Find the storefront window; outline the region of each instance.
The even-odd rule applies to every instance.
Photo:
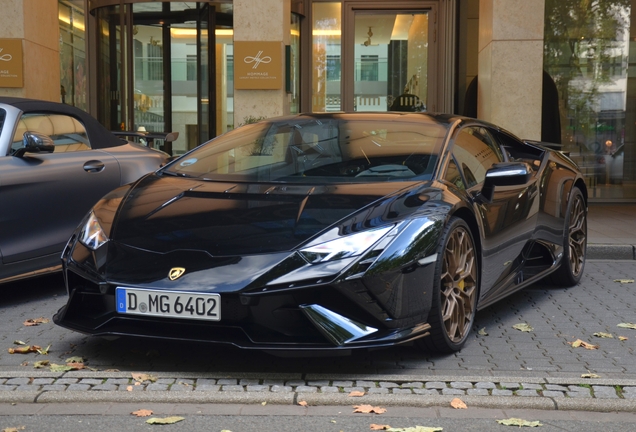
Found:
[[[60,92],[60,102],[75,106],[87,111],[86,46],[84,0],[60,0],[58,4],[58,14],[60,33],[60,75],[61,79]]]
[[[327,2],[323,3],[313,3],[312,15],[313,19],[312,28],[312,112],[341,111],[340,81],[341,71],[340,67],[341,49],[341,4],[337,2]]]
[[[546,0],[544,51],[544,69],[556,84],[563,149],[578,163],[585,175],[591,201],[636,200],[636,44],[633,40],[636,33],[630,34],[634,0],[596,0],[590,3],[571,0]]]

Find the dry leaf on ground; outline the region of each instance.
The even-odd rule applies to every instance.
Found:
[[[454,398],[450,403],[451,406],[456,409],[467,409],[467,405],[460,399],[458,398]]]
[[[439,432],[443,431],[443,428],[439,427],[431,427],[421,426],[417,426],[404,428],[391,428],[387,429],[387,432]]]
[[[601,378],[601,376],[594,373],[586,373],[581,375],[581,378]]]
[[[541,426],[543,425],[539,421],[535,421],[531,422],[523,419],[515,418],[508,418],[510,419],[498,420],[497,419],[497,423],[508,426],[529,427],[536,427]]]
[[[153,411],[151,410],[145,409],[141,409],[130,413],[138,417],[147,417],[153,414]]]
[[[632,329],[636,329],[636,324],[630,323],[619,323],[617,326],[617,327],[624,328]]]
[[[49,319],[42,317],[38,318],[32,319],[27,319],[24,323],[23,322],[24,326],[36,326],[40,324],[49,323],[50,321]]]
[[[597,345],[591,344],[586,342],[579,339],[575,340],[577,341],[571,342],[571,344],[573,348],[582,347],[589,350],[595,350],[599,348],[599,346]]]
[[[371,424],[370,426],[370,430],[387,430],[391,428],[390,425]]]
[[[354,406],[354,413],[370,413],[381,414],[386,412],[386,409],[381,407],[374,407],[370,405],[357,405],[359,406]]]
[[[531,332],[535,329],[533,327],[526,323],[521,323],[513,325],[513,328],[523,332]]]
[[[628,337],[622,336],[618,336],[619,341],[624,341],[628,340]]]
[[[185,418],[177,416],[170,416],[172,417],[158,418],[153,418],[146,420],[146,423],[151,424],[160,424],[158,425],[172,424],[185,420]]]
[[[621,284],[625,284],[634,283],[634,279],[615,279],[614,282],[617,282]]]
[[[132,372],[131,375],[134,380],[140,382],[148,381],[153,382],[154,382],[158,379],[156,377],[150,374],[144,373],[138,373]]]
[[[478,332],[479,335],[484,336],[488,336],[488,332],[487,334],[486,329],[485,327],[481,329]]]
[[[25,426],[19,426],[17,427],[10,427],[3,429],[2,428],[2,432],[17,432],[23,430],[25,430]]]
[[[46,346],[48,347],[42,349],[42,348],[37,349],[36,352],[41,355],[48,355],[49,351],[51,347],[51,345]]]
[[[36,345],[24,345],[26,346],[21,346],[17,348],[9,348],[8,350],[9,354],[25,354],[33,352],[38,352],[36,351],[41,350],[41,347]]]
[[[348,396],[351,397],[361,397],[365,395],[365,392],[363,391],[351,391]]]
[[[304,401],[300,401],[299,400],[298,405],[305,407],[309,405],[308,404],[307,402],[303,400]]]
[[[50,364],[49,360],[41,360],[43,361],[38,361],[34,363],[34,368],[42,368],[47,366]]]
[[[601,332],[595,332],[597,333],[593,333],[593,336],[601,338],[614,338],[613,334]]]

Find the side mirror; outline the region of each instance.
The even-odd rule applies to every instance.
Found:
[[[23,135],[22,147],[18,149],[13,155],[17,157],[23,157],[25,153],[50,153],[54,152],[55,146],[54,141],[48,135],[32,132],[25,132]]]
[[[494,194],[494,190],[496,186],[514,186],[523,185],[529,182],[533,173],[532,167],[527,162],[501,162],[493,165],[486,173],[484,184],[482,188],[481,194],[488,202],[492,201]]]

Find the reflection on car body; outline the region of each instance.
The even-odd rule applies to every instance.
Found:
[[[244,348],[271,350],[347,350],[408,343],[438,351],[458,351],[468,339],[476,311],[546,276],[561,285],[575,285],[582,277],[586,251],[587,190],[579,170],[567,156],[537,144],[525,143],[494,125],[463,117],[417,113],[349,114],[308,114],[269,120],[239,128],[193,150],[163,168],[105,196],[78,227],[63,254],[69,301],[53,318],[58,325],[93,335],[123,335],[229,343]],[[209,319],[202,302],[215,299],[214,319]]]

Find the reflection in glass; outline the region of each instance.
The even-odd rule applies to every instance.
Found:
[[[341,111],[340,79],[341,71],[340,65],[341,51],[341,4],[334,2],[326,3],[313,3],[312,48],[312,112],[318,112]]]
[[[60,97],[61,102],[78,107],[86,111],[88,109],[87,102],[87,77],[85,43],[86,45],[84,4],[84,0],[66,0],[58,2],[58,14],[60,34],[60,76],[61,80]]]

